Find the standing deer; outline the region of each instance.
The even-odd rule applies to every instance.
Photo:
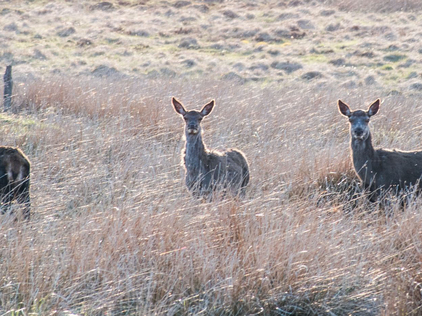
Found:
[[[210,195],[213,191],[228,188],[234,195],[243,194],[249,181],[249,169],[247,161],[243,153],[236,149],[232,149],[222,152],[208,150],[202,139],[202,135],[201,122],[204,117],[210,114],[215,104],[214,99],[205,105],[200,111],[186,111],[182,103],[173,97],[172,104],[176,112],[182,116],[185,121],[185,135],[186,145],[183,154],[183,159],[186,175],[186,184],[189,190],[196,196]]]
[[[30,163],[28,159],[19,148],[0,146],[0,199],[2,206],[2,214],[5,214],[7,208],[9,208],[13,200],[15,200],[19,203],[24,205],[23,215],[24,219],[30,220],[30,197],[29,193],[30,185]]]
[[[374,115],[378,112],[380,104],[380,100],[378,99],[370,105],[367,111],[361,110],[351,111],[348,105],[340,100],[338,102],[338,107],[341,114],[348,117],[350,124],[351,146],[352,159],[356,173],[366,188],[373,192],[378,189],[387,189],[390,187],[401,189],[411,185],[418,185],[422,175],[422,151],[405,151],[382,149],[374,149],[372,144],[369,126],[370,117]]]

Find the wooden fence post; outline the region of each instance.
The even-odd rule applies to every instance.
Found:
[[[6,71],[3,78],[4,78],[4,111],[7,111],[11,109],[12,90],[13,88],[12,71],[12,67],[13,66],[9,65],[6,67]]]

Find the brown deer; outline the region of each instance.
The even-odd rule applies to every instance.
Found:
[[[201,122],[204,117],[210,114],[216,101],[212,100],[199,111],[193,110],[187,111],[180,101],[173,97],[172,104],[176,112],[182,116],[185,121],[185,135],[186,145],[183,154],[183,163],[185,168],[186,176],[185,180],[189,191],[196,196],[208,196],[217,190],[224,190],[229,189],[233,195],[244,194],[247,185],[249,181],[249,169],[247,161],[243,153],[236,149],[230,149],[223,152],[213,151],[208,150],[202,139],[202,133]]]
[[[30,196],[29,192],[30,186],[30,162],[23,152],[19,148],[0,146],[0,199],[2,206],[2,214],[6,213],[8,207],[10,208],[12,201],[16,200],[19,203],[24,205],[23,218],[29,220],[30,216]]]
[[[398,190],[403,189],[411,185],[418,185],[422,175],[422,151],[406,151],[383,149],[374,149],[372,143],[369,125],[370,118],[379,111],[380,103],[379,99],[370,105],[367,110],[359,110],[351,111],[348,105],[340,100],[338,102],[338,107],[341,114],[348,117],[350,124],[351,146],[351,153],[355,171],[365,187],[372,192],[376,190],[382,189],[394,188]]]

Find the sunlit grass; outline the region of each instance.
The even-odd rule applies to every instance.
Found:
[[[418,230],[422,221],[419,211],[421,199],[411,195],[405,209],[393,196],[389,203],[370,203],[360,187],[351,167],[347,132],[348,123],[336,110],[336,96],[345,93],[331,86],[324,94],[311,88],[298,95],[295,83],[284,86],[226,85],[216,81],[176,83],[169,80],[143,81],[99,79],[77,79],[53,77],[18,85],[14,102],[21,114],[1,116],[5,126],[23,124],[25,130],[10,130],[3,143],[22,138],[21,146],[32,161],[32,187],[33,215],[30,223],[16,223],[3,216],[1,220],[0,275],[4,285],[1,292],[2,311],[16,314],[18,310],[41,315],[56,310],[77,314],[196,314],[205,310],[208,314],[295,313],[298,309],[309,315],[358,313],[379,314],[387,308],[393,311],[405,308],[409,312],[421,304],[414,286],[419,278],[418,245],[422,243]],[[243,200],[224,199],[208,203],[190,197],[184,185],[180,156],[183,145],[183,123],[171,107],[170,96],[180,97],[189,109],[198,108],[211,98],[216,98],[216,109],[204,122],[204,139],[210,148],[238,147],[247,155],[251,168],[251,183]],[[417,124],[417,109],[413,108],[396,133],[390,132],[391,126],[405,117],[401,110],[415,103],[413,98],[381,96],[384,100],[379,118],[374,118],[374,140],[384,146],[419,143],[420,136],[414,130]],[[362,100],[373,100],[370,91],[358,90],[359,97],[350,96],[346,101],[356,109]]]
[[[398,56],[418,57],[418,43],[410,40],[418,31],[420,1],[356,1],[342,0],[306,2],[240,1],[194,2],[180,9],[169,1],[113,1],[114,11],[91,10],[92,1],[10,1],[2,4],[1,24],[17,23],[18,32],[1,29],[4,64],[8,53],[13,53],[15,86],[12,112],[0,114],[0,144],[21,147],[32,162],[31,179],[32,215],[30,222],[15,222],[13,216],[0,215],[0,314],[13,315],[273,315],[419,315],[421,305],[422,200],[413,190],[405,193],[405,204],[394,195],[371,204],[354,173],[350,157],[348,121],[337,112],[337,99],[342,99],[354,109],[365,108],[379,96],[383,101],[379,114],[370,121],[375,146],[408,150],[421,148],[422,120],[418,91],[409,92],[403,78],[409,71],[383,59],[395,44]],[[198,109],[211,99],[216,99],[215,110],[203,122],[205,142],[210,149],[238,148],[244,152],[250,164],[251,180],[244,198],[203,201],[191,197],[185,187],[181,156],[183,145],[183,122],[170,105],[172,95],[182,100],[188,109]],[[254,35],[239,38],[239,33],[257,30],[276,37],[276,28],[307,34],[301,39],[278,37],[259,43]],[[272,62],[301,61],[302,70],[286,75],[282,70],[271,67]],[[105,73],[103,78],[84,76],[100,65],[117,68],[115,76]],[[301,75],[311,70],[323,72],[323,79],[304,83]],[[192,37],[199,42],[199,49],[179,47],[181,38]],[[129,36],[127,31],[137,27],[149,30],[149,37]],[[68,37],[58,37],[57,30],[74,25],[76,33]],[[315,29],[302,30],[297,23],[302,19],[315,23]],[[48,57],[46,61],[32,58],[35,47]],[[223,16],[223,10],[233,10],[239,17],[230,20]],[[325,30],[329,23],[341,23],[340,30],[330,32]],[[347,66],[330,65],[329,60],[345,58]],[[242,81],[220,79],[227,73],[241,76]],[[77,46],[82,37],[93,41],[91,46]],[[365,85],[368,72],[375,77],[375,85]],[[356,81],[356,88],[343,88],[347,80]],[[255,73],[252,66],[259,64],[270,67]],[[186,68],[182,61],[192,59],[196,65]],[[159,72],[164,68],[176,75],[165,77]],[[287,11],[294,17],[283,20],[278,17]],[[205,4],[209,11],[203,12],[194,6]],[[334,10],[330,16],[320,15],[326,9]],[[411,66],[412,71],[420,73],[417,62]],[[217,42],[223,49],[209,48]],[[233,30],[235,37],[228,36],[227,30]],[[393,40],[384,38],[391,31]],[[402,51],[401,42],[409,46]]]

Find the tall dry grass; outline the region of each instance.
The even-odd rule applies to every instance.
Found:
[[[347,122],[337,112],[336,101],[339,97],[353,106],[364,106],[377,97],[385,99],[380,115],[373,120],[374,139],[378,144],[409,149],[419,145],[422,131],[417,96],[401,97],[360,89],[352,92],[328,86],[324,91],[310,85],[306,89],[293,83],[280,86],[237,85],[214,81],[167,81],[76,79],[53,77],[42,80],[25,82],[18,86],[14,102],[20,112],[2,116],[0,140],[3,145],[20,145],[32,161],[32,189],[33,213],[31,223],[16,222],[4,215],[0,223],[0,309],[2,313],[28,314],[143,315],[182,315],[186,314],[229,315],[259,314],[268,315],[418,315],[421,307],[421,199],[411,194],[403,211],[399,201],[371,204],[361,192],[352,172],[349,155]],[[245,200],[218,200],[208,203],[190,197],[184,185],[180,158],[183,124],[170,105],[170,96],[181,98],[188,108],[197,108],[210,99],[216,98],[216,109],[204,122],[205,140],[211,148],[237,147],[244,151],[251,165],[251,181]]]

